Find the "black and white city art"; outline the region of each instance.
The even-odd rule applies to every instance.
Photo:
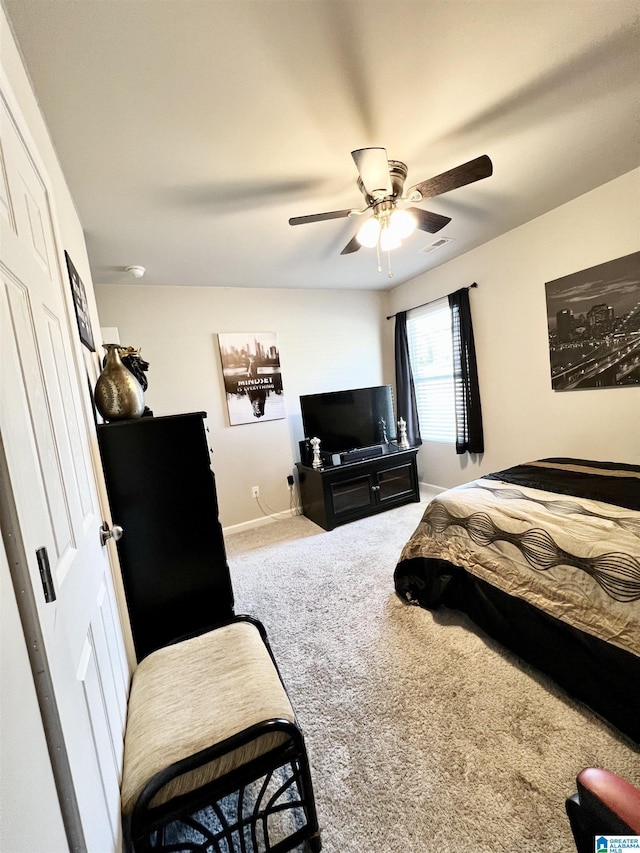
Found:
[[[546,294],[552,386],[557,391],[640,385],[640,252],[628,255],[546,283]]]
[[[245,333],[219,333],[218,338],[224,381],[226,399],[230,425],[251,423],[261,420],[281,419],[286,417],[277,335],[272,332],[249,332]]]

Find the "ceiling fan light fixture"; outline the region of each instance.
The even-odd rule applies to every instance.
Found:
[[[373,198],[379,199],[389,195],[393,192],[386,150],[380,147],[372,147],[355,150],[351,152],[362,182],[367,194]]]
[[[401,245],[401,240],[391,227],[387,226],[382,229],[380,235],[380,248],[382,251],[387,252],[400,247]]]
[[[400,209],[395,209],[392,213],[390,218],[389,227],[394,235],[400,240],[406,239],[415,231],[417,224],[415,217],[411,215],[408,211]]]
[[[493,166],[489,156],[483,155],[424,181],[416,184],[405,192],[404,186],[408,171],[405,162],[388,159],[386,149],[379,147],[354,149],[351,153],[358,172],[357,185],[366,203],[363,210],[347,209],[290,218],[288,224],[293,225],[361,215],[371,210],[372,214],[339,254],[348,255],[358,251],[360,247],[375,248],[378,261],[378,272],[382,271],[380,260],[382,251],[388,254],[389,267],[388,274],[392,278],[390,251],[399,247],[418,228],[429,233],[437,233],[451,221],[451,217],[413,207],[408,210],[398,209],[397,205],[435,197],[488,177],[493,174]]]
[[[374,216],[363,223],[357,234],[357,239],[361,246],[368,248],[373,248],[377,245],[381,229],[378,221]]]

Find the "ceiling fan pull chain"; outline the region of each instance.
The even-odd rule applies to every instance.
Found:
[[[393,278],[393,274],[391,266],[391,256],[390,251],[387,252],[388,260],[388,276],[389,278]]]
[[[381,259],[380,254],[380,241],[378,237],[378,240],[376,244],[377,260],[377,269],[378,273],[381,273],[382,271]]]

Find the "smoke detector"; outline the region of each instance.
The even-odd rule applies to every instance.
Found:
[[[143,277],[146,271],[144,266],[137,265],[126,266],[125,271],[134,278],[138,279]]]

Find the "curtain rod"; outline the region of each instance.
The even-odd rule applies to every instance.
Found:
[[[407,311],[414,310],[418,308],[423,307],[441,299],[448,298],[448,295],[447,295],[429,301],[416,306],[410,309],[406,309]],[[468,290],[479,286],[475,282],[465,288],[460,288]],[[394,318],[397,314],[393,314],[386,317],[387,320]],[[401,313],[400,311],[396,313]]]

